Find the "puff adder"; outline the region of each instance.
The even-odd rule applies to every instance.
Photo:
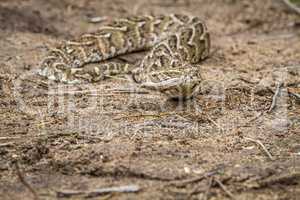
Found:
[[[99,81],[111,76],[119,74],[130,74],[132,80],[140,86],[148,89],[157,90],[171,98],[189,98],[196,94],[199,89],[201,80],[200,69],[196,64],[208,56],[210,47],[210,38],[205,24],[197,17],[178,14],[169,14],[171,15],[151,16],[134,16],[115,20],[108,24],[99,28],[96,32],[82,35],[70,41],[65,41],[59,46],[51,50],[40,65],[39,74],[53,80],[70,84]],[[140,50],[149,50],[145,57],[134,66],[110,61],[109,59]]]

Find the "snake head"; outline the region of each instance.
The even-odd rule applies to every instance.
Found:
[[[156,90],[166,95],[171,99],[189,99],[193,97],[199,91],[200,87],[200,83],[202,79],[200,73],[200,69],[193,67],[188,67],[188,68],[177,70],[172,69],[168,70],[160,71],[155,71],[146,75],[147,77],[146,81],[142,82],[141,85],[142,87],[153,90]]]

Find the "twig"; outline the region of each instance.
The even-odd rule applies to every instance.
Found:
[[[16,136],[7,137],[3,136],[4,137],[0,137],[0,140],[8,140],[15,139],[19,139],[22,137]]]
[[[36,192],[31,186],[25,179],[22,173],[21,173],[19,165],[17,160],[15,160],[14,163],[17,175],[22,184],[33,194],[35,200],[38,200],[39,198]]]
[[[218,128],[221,130],[222,133],[224,131],[222,127],[220,126],[222,125],[220,125],[216,122],[208,115],[206,115],[207,119],[211,122]]]
[[[126,116],[116,117],[115,116],[114,120],[118,120],[126,118],[130,118],[143,117],[159,117],[171,114],[167,112],[166,113],[150,114],[139,114]]]
[[[262,143],[263,142],[261,142],[258,140],[257,140],[250,138],[245,137],[245,139],[253,142],[257,144],[262,147],[262,148],[266,154],[267,154],[271,161],[275,160],[274,159],[273,157],[267,149]]]
[[[262,187],[271,186],[269,185],[280,184],[278,183],[285,185],[283,184],[287,184],[289,185],[298,182],[296,181],[300,179],[300,173],[298,172],[292,173],[288,173],[280,175],[277,175],[274,177],[269,178],[265,180],[259,181],[259,185]]]
[[[84,94],[95,93],[99,94],[97,93],[102,91],[100,90],[67,90],[63,91],[53,92],[48,92],[47,95],[53,95],[57,96],[64,95],[75,95]]]
[[[95,93],[97,94],[91,93],[82,93],[83,94],[87,95],[85,96],[96,97],[108,97],[122,95],[122,93],[97,93],[99,94]],[[49,96],[55,96],[59,97],[62,96],[71,95],[69,96],[78,94],[80,95],[81,93],[70,93],[66,92],[67,93],[48,93]]]
[[[209,199],[208,198],[209,192],[212,186],[213,181],[213,177],[212,176],[209,180],[209,184],[206,190],[204,196],[205,194],[204,199],[205,200]]]
[[[140,94],[149,94],[149,91],[140,90],[134,89],[108,89],[104,91],[109,91],[114,93],[103,93],[103,91],[101,90],[73,90],[58,92],[48,92],[47,95],[61,96],[68,95],[78,95],[82,94],[92,96],[110,96],[120,94],[129,94],[133,93]]]
[[[36,84],[39,86],[44,87],[42,88],[48,89],[49,88],[49,84],[43,81],[37,81],[30,79],[26,79],[26,81]]]
[[[214,180],[220,187],[231,199],[235,199],[234,195],[227,189],[223,183],[216,178],[214,178]]]
[[[283,3],[291,9],[291,10],[300,15],[300,8],[298,7],[294,4],[289,1],[291,0],[283,0]]]
[[[275,93],[272,99],[272,103],[268,111],[269,112],[270,112],[276,107],[277,99],[279,95],[281,87],[282,87],[283,83],[278,83]]]
[[[213,181],[213,177],[211,177],[208,179],[208,183],[207,187],[201,188],[198,187],[200,186],[196,186],[189,194],[188,199],[191,199],[192,195],[197,194],[201,192],[205,193],[204,194],[204,198],[202,199],[206,200],[208,199],[209,189],[210,191]]]
[[[11,142],[8,142],[6,143],[1,143],[0,145],[0,149],[2,147],[6,147],[11,146],[15,143]]]
[[[95,197],[101,195],[109,194],[114,193],[129,193],[138,192],[140,189],[141,188],[137,185],[124,185],[126,186],[112,187],[102,188],[89,191],[75,191],[71,190],[57,191],[57,197],[69,197],[77,195],[83,195],[87,198],[91,197]]]
[[[141,188],[137,185],[127,185],[125,186],[113,187],[97,189],[89,192],[86,196],[87,197],[93,197],[106,194],[113,193],[131,193],[138,192],[140,189]]]
[[[56,192],[56,196],[59,198],[65,198],[77,195],[81,195],[85,193],[82,191],[64,190],[62,191],[58,191]]]
[[[149,91],[143,90],[134,89],[126,88],[121,88],[117,89],[108,89],[107,91],[117,92],[120,93],[129,93],[129,94],[133,93],[142,94],[149,94]]]
[[[198,182],[204,179],[212,176],[216,174],[222,169],[225,167],[223,166],[221,166],[217,168],[212,170],[197,177],[195,177],[193,178],[180,181],[173,181],[168,184],[169,185],[183,186],[191,183]]]
[[[152,122],[148,122],[150,123],[145,123],[141,125],[146,126],[157,126],[163,128],[168,128],[183,129],[187,127],[187,124],[175,122],[174,123],[170,122],[162,122],[158,123]]]

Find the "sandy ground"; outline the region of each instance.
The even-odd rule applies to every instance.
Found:
[[[103,188],[135,185],[138,192],[112,192],[89,198],[94,199],[287,199],[298,199],[300,195],[300,116],[300,73],[300,18],[278,0],[189,0],[101,0],[1,0],[0,5],[0,194],[0,199],[50,199],[64,198],[83,199],[92,191]],[[132,15],[182,13],[198,16],[206,21],[212,37],[212,47],[211,56],[200,64],[205,81],[199,95],[193,100],[186,102],[169,101],[160,94],[148,91],[132,93],[120,92],[133,86],[121,77],[93,84],[69,86],[51,83],[35,74],[38,65],[45,55],[48,47],[54,46],[60,41],[98,28],[103,22],[91,23],[91,19],[108,19]],[[135,63],[144,56],[144,52],[120,57],[123,62]]]

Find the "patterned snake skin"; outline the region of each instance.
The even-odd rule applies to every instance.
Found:
[[[53,80],[70,84],[88,82],[94,82],[118,74],[129,74],[136,83],[142,87],[157,90],[168,95],[169,98],[190,98],[199,90],[201,79],[199,68],[195,64],[208,57],[210,46],[210,39],[209,34],[205,25],[199,18],[185,15],[173,14],[164,16],[138,16],[118,19],[107,25],[101,27],[95,33],[84,34],[74,40],[62,42],[64,43],[56,48],[51,50],[48,55],[42,62],[40,67],[39,74]],[[109,61],[109,59],[132,52],[151,49],[147,55],[137,64],[132,68],[127,64],[123,64]]]

